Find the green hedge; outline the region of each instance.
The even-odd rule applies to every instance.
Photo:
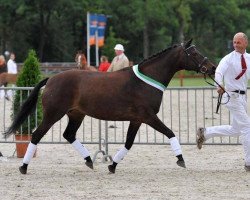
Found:
[[[30,50],[19,75],[18,76],[17,81],[16,83],[17,87],[33,87],[38,83],[41,81],[42,77],[40,66],[37,56],[34,50]],[[42,118],[42,114],[41,97],[39,96],[37,107],[37,112],[32,113],[28,118],[22,125],[18,133],[27,134],[31,134],[33,129],[40,123]],[[31,91],[21,90],[17,90],[14,96],[13,111],[13,113],[12,117],[14,118],[15,114],[19,111],[19,109],[22,104],[27,98],[30,92]]]

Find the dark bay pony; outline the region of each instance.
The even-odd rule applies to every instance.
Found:
[[[66,140],[75,148],[86,161],[85,163],[88,167],[93,168],[93,164],[89,152],[76,138],[76,133],[86,115],[103,120],[122,121],[130,121],[125,145],[113,158],[113,163],[107,167],[110,173],[115,173],[116,166],[124,157],[133,145],[138,130],[142,123],[147,124],[169,138],[171,148],[177,158],[177,165],[185,168],[185,163],[182,154],[181,147],[174,133],[157,117],[163,96],[163,92],[176,72],[183,69],[195,71],[207,74],[213,74],[215,70],[215,65],[197,51],[196,47],[191,45],[191,40],[182,45],[175,45],[160,52],[143,61],[138,65],[120,70],[115,72],[105,73],[77,70],[66,71],[49,78],[43,80],[35,87],[28,98],[24,103],[9,129],[4,134],[6,137],[15,132],[28,116],[34,109],[36,105],[40,88],[46,85],[42,96],[43,112],[43,119],[41,123],[33,133],[32,138],[23,160],[23,164],[19,169],[22,174],[26,174],[28,165],[36,149],[37,145],[53,124],[59,120],[66,114],[69,119],[68,124],[63,135]]]

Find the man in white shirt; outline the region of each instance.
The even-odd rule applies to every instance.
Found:
[[[12,53],[10,54],[10,58],[7,63],[8,73],[13,74],[17,74],[17,66],[14,60],[15,60],[15,55],[16,54]]]
[[[116,56],[114,58],[111,63],[110,67],[108,68],[107,72],[111,72],[119,70],[129,66],[129,61],[125,54],[124,53],[124,49],[123,45],[119,44],[117,44],[114,49],[115,51]]]
[[[248,38],[244,33],[240,32],[234,35],[233,41],[233,45],[235,50],[224,57],[220,62],[216,70],[215,75],[215,79],[223,88],[218,87],[216,91],[220,94],[224,93],[223,97],[227,98],[224,92],[226,90],[230,97],[229,102],[225,105],[229,111],[231,115],[231,125],[211,126],[213,127],[199,128],[197,131],[197,145],[198,149],[201,149],[204,142],[209,139],[216,136],[242,136],[242,142],[244,150],[245,158],[245,170],[250,172],[250,119],[247,113],[247,99],[246,95],[247,89],[248,79],[250,79],[250,54],[246,53],[246,49],[248,45]]]
[[[15,55],[13,52],[10,54],[10,58],[7,63],[8,74],[17,74],[17,64],[15,62]],[[7,92],[7,96],[5,98],[9,100],[11,99],[9,98],[13,96],[13,90],[8,90]]]

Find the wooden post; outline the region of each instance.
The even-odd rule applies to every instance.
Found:
[[[180,86],[183,87],[183,82],[184,74],[184,70],[181,70],[179,73],[180,82]]]

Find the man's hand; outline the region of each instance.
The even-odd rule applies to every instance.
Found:
[[[217,91],[219,94],[223,94],[225,91],[224,87],[222,86],[217,88]]]

